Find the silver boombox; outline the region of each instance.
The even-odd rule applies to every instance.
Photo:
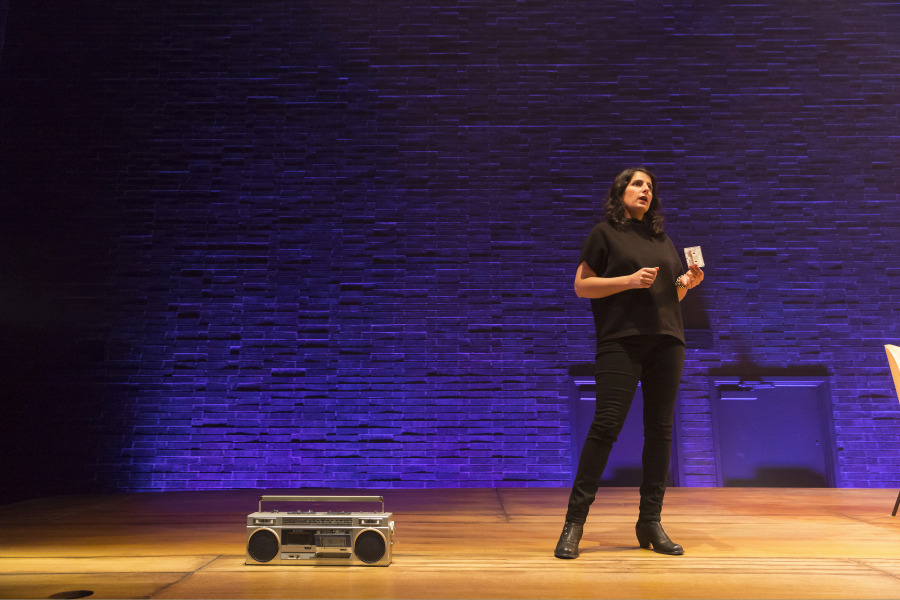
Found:
[[[273,565],[388,566],[391,562],[394,528],[392,514],[384,512],[383,496],[260,496],[259,511],[247,516],[247,543],[245,565]],[[263,512],[262,502],[381,502],[381,512],[320,512],[306,511],[284,512],[275,511]]]

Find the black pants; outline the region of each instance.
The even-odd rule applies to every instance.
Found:
[[[644,444],[642,456],[643,475],[640,490],[639,520],[659,521],[667,482],[670,462],[674,409],[684,363],[684,344],[677,338],[665,335],[627,337],[599,343],[595,368],[597,402],[594,418],[584,444],[569,501],[566,521],[583,524],[594,499],[612,447],[622,429],[639,381],[642,387],[644,406]]]

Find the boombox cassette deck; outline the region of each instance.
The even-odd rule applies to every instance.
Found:
[[[383,496],[260,496],[259,511],[247,516],[247,542],[245,565],[370,566],[388,566],[391,562],[394,528],[392,514],[384,512]],[[262,502],[381,502],[381,512],[341,512],[335,511],[319,512],[298,510],[293,512],[262,511]]]

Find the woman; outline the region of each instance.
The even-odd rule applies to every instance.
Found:
[[[636,533],[640,546],[664,554],[683,555],[683,548],[669,539],[659,520],[668,477],[675,403],[684,362],[684,336],[679,301],[705,277],[697,265],[682,273],[681,258],[663,228],[656,178],[646,167],[626,169],[615,178],[605,204],[605,220],[593,228],[584,245],[575,278],[576,295],[590,299],[598,341],[595,368],[597,402],[594,418],[585,441],[569,500],[566,521],[554,554],[559,558],[576,558],[586,518],[611,450],[623,426],[637,386],[641,382],[644,402],[644,447],[642,457],[643,473]]]

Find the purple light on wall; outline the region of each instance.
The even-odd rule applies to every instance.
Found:
[[[92,487],[133,491],[246,487],[566,486],[570,476],[569,369],[593,357],[590,311],[570,290],[575,263],[612,176],[627,164],[651,163],[659,174],[670,234],[679,246],[702,245],[709,279],[684,307],[692,328],[678,418],[682,485],[717,485],[711,375],[822,376],[829,380],[839,481],[847,486],[900,486],[900,424],[882,345],[898,336],[898,269],[890,262],[897,250],[895,104],[890,102],[900,84],[889,68],[896,18],[861,4],[832,12],[815,5],[607,6],[601,15],[590,2],[487,5],[353,2],[315,7],[279,1],[229,6],[199,1],[70,8],[49,3],[38,13],[12,1],[1,69],[5,127],[20,146],[3,154],[10,222],[24,251],[49,260],[2,261],[8,281],[61,311],[54,326],[35,302],[21,312],[26,338],[49,327],[40,352],[17,352],[18,391],[4,399],[5,411],[26,396],[61,410],[56,436],[85,443],[81,480]],[[48,345],[85,359],[69,370],[40,363]],[[48,370],[70,384],[64,394],[41,386]]]

